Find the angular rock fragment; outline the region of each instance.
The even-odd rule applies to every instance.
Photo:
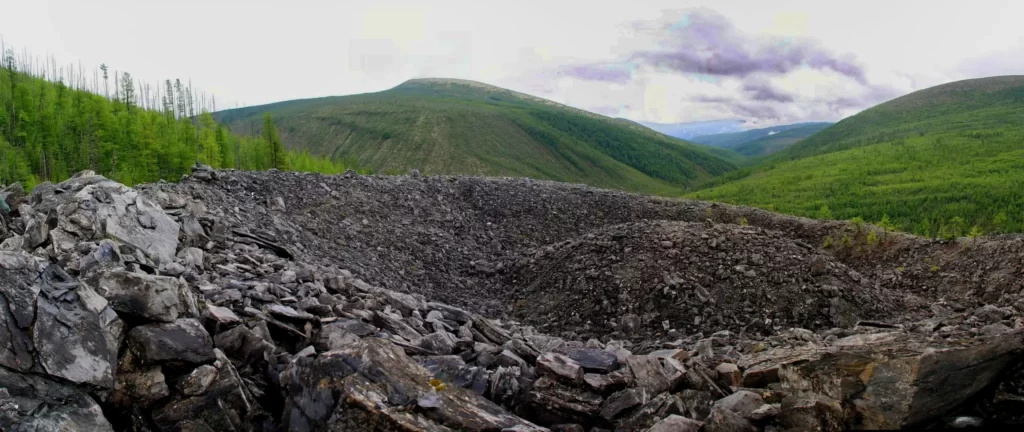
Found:
[[[129,316],[164,322],[173,322],[185,309],[180,301],[180,291],[189,289],[176,278],[135,273],[122,270],[113,270],[98,274],[90,279],[90,284],[96,287],[97,292],[110,302],[110,306],[119,313]]]
[[[608,420],[613,420],[619,417],[620,414],[632,408],[642,405],[648,401],[651,396],[643,388],[632,388],[617,392],[609,396],[605,401],[600,412],[600,416]]]
[[[129,331],[127,341],[129,347],[139,358],[143,363],[147,364],[171,362],[175,363],[198,364],[210,362],[214,360],[213,342],[206,330],[201,326],[197,320],[190,318],[184,318],[171,323],[150,324],[138,326]]]
[[[431,386],[429,372],[406,356],[402,349],[382,339],[366,338],[358,343],[343,349],[323,354],[314,359],[308,358],[298,360],[286,370],[282,377],[282,384],[286,392],[285,423],[291,427],[312,430],[365,430],[369,431],[412,430],[441,430],[448,428],[459,430],[500,430],[506,428],[518,428],[525,431],[540,431],[538,427],[506,412],[502,408],[466,389],[453,387],[438,391]],[[417,404],[420,408],[411,411],[406,408]]]
[[[702,431],[709,432],[756,432],[757,428],[749,421],[734,412],[724,409],[713,409],[710,414],[704,422]]]
[[[115,314],[107,309],[106,302],[87,286],[80,284],[55,265],[51,265],[43,273],[35,320],[32,331],[39,360],[48,373],[76,383],[87,383],[106,388],[112,387],[117,362],[116,357],[121,334],[121,325]]]
[[[609,373],[619,368],[619,361],[613,353],[600,349],[594,348],[571,348],[567,350],[566,355],[577,362],[586,372]]]
[[[722,408],[736,413],[745,418],[750,419],[753,413],[758,409],[765,405],[763,398],[757,394],[746,390],[742,390],[718,400],[713,404],[713,408]]]
[[[699,432],[703,424],[702,422],[673,414],[661,420],[646,431],[648,432]]]
[[[570,423],[580,424],[587,428],[607,424],[599,416],[603,400],[601,396],[583,389],[572,387],[546,377],[542,377],[535,382],[533,387],[523,396],[523,402],[516,407],[516,414],[541,425],[550,425]]]
[[[547,376],[558,379],[577,384],[583,383],[584,375],[584,370],[579,363],[568,357],[560,354],[548,352],[540,355],[537,359],[536,363],[538,372]]]

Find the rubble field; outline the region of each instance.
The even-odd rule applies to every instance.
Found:
[[[546,181],[446,176],[376,176],[220,171],[199,165],[180,182],[125,186],[86,171],[60,184],[40,183],[27,196],[17,183],[0,191],[12,208],[0,231],[0,430],[19,431],[818,431],[913,428],[1010,427],[1024,423],[1024,293],[1024,236],[939,241],[886,232],[868,225],[811,220],[729,205],[651,197]]]

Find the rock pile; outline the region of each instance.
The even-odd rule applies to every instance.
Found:
[[[920,306],[921,302],[880,288],[846,265],[808,245],[763,228],[723,224],[656,221],[616,225],[536,250],[534,254],[510,264],[508,285],[515,290],[514,315],[544,331],[587,338],[605,335],[637,341],[727,330],[734,332],[768,335],[794,326],[814,330],[853,326],[862,319],[884,319],[907,313],[909,308]]]
[[[431,255],[432,247],[415,242],[447,238],[453,232],[423,224],[397,232],[414,233],[405,252],[378,250],[381,268],[366,273],[377,278],[396,264],[383,262],[392,252],[401,266],[415,259],[456,273],[455,281],[494,298],[451,305],[428,295],[449,285],[415,290],[412,281],[441,281],[444,275],[416,276],[418,270],[388,279],[390,287],[367,281],[361,274],[371,261],[358,261],[359,270],[329,254],[345,248],[370,221],[329,227],[315,211],[343,194],[335,183],[313,182],[318,196],[257,197],[244,189],[268,176],[286,185],[320,178],[283,173],[245,174],[200,169],[179,185],[159,184],[132,189],[87,172],[60,184],[43,184],[21,199],[8,197],[13,209],[0,250],[0,430],[260,431],[448,431],[656,431],[827,430],[1012,422],[1024,396],[1016,368],[1024,350],[1024,325],[1013,308],[994,306],[966,309],[938,302],[908,319],[882,321],[897,307],[918,307],[914,300],[884,292],[838,261],[769,230],[697,223],[629,223],[624,209],[613,226],[551,247],[533,244],[556,230],[534,230],[532,239],[509,240],[533,225],[508,218],[504,232],[466,226],[477,250],[452,244],[452,256]],[[555,313],[558,308],[599,309],[589,327]],[[508,299],[531,300],[536,313],[513,307],[509,316],[487,315]],[[597,225],[606,216],[554,216],[555,224],[585,221]],[[422,213],[441,226],[463,217]],[[496,251],[513,247],[534,252],[504,256]],[[476,208],[478,216],[498,221],[491,209]],[[661,296],[679,302],[648,309]],[[567,291],[558,304],[546,305],[558,290]],[[375,230],[363,242],[385,241]],[[254,199],[264,200],[259,206],[238,205]]]

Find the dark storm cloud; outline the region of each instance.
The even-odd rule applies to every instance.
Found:
[[[864,71],[851,57],[830,52],[812,39],[774,36],[756,36],[741,32],[726,17],[707,9],[688,10],[668,12],[659,20],[632,23],[631,27],[638,35],[649,37],[656,46],[638,46],[614,63],[602,63],[572,66],[564,69],[563,74],[589,80],[620,82],[628,79],[633,68],[644,66],[681,73],[728,77],[746,77],[756,73],[783,74],[802,68],[830,70],[864,83],[865,77]]]

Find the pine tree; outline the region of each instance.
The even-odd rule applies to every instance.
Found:
[[[288,163],[287,156],[272,119],[271,114],[269,112],[264,113],[263,138],[268,148],[270,167],[280,170],[287,170]]]

